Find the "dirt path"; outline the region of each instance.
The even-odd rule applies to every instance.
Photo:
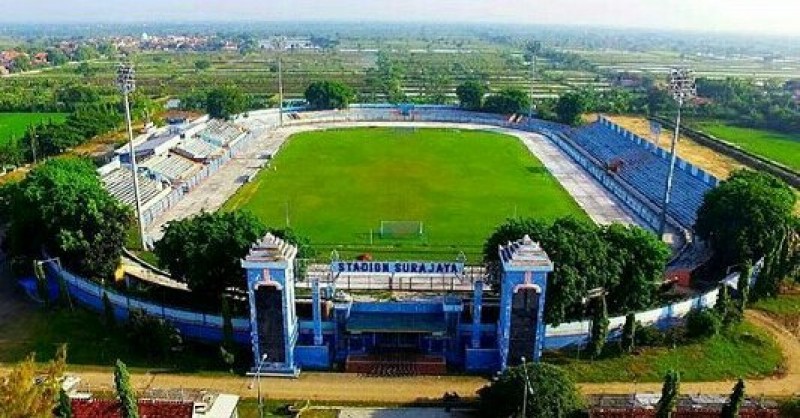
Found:
[[[474,396],[476,391],[486,383],[485,378],[470,376],[417,377],[409,378],[373,378],[350,374],[304,372],[299,379],[287,379],[265,378],[261,380],[263,394],[272,399],[303,399],[333,401],[352,401],[398,403],[440,399],[445,392],[456,392],[464,397]],[[768,331],[778,342],[786,359],[787,372],[782,377],[747,381],[747,390],[750,395],[789,396],[800,392],[800,342],[773,319],[760,312],[748,311],[746,315],[748,320]],[[256,397],[255,385],[251,388],[252,379],[236,376],[211,376],[156,374],[135,374],[132,379],[136,388],[184,388],[207,389],[235,393],[245,397]],[[615,394],[637,392],[658,392],[661,388],[661,383],[647,383],[619,382],[621,383],[579,384],[584,394]],[[704,382],[682,383],[682,393],[729,393],[733,386],[733,381]],[[113,382],[110,372],[87,372],[79,374],[91,390],[111,390]]]

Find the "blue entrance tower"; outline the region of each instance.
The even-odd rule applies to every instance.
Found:
[[[295,247],[269,233],[265,237],[253,245],[248,255],[240,264],[246,270],[250,311],[252,352],[254,357],[253,373],[272,375],[297,376],[299,372],[295,359],[295,347],[298,337],[298,324],[295,303],[294,264],[297,251]]]
[[[553,264],[538,243],[533,242],[527,235],[520,240],[499,246],[499,254],[502,265],[500,305],[497,333],[497,343],[501,371],[509,366],[520,364],[524,357],[526,361],[539,361],[544,344],[546,323],[544,319],[544,312],[548,274],[554,270]]]

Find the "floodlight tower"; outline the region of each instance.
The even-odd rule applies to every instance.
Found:
[[[692,70],[684,68],[673,68],[670,73],[668,88],[673,97],[677,101],[678,107],[674,135],[672,139],[670,165],[666,181],[659,230],[660,235],[663,237],[666,230],[667,209],[670,202],[672,184],[677,155],[676,154],[676,147],[680,132],[681,114],[682,108],[685,102],[696,95],[696,84],[694,75]]]
[[[528,117],[529,121],[533,116],[534,102],[534,91],[536,71],[536,65],[537,55],[541,50],[541,41],[533,41],[528,44],[527,47],[528,50],[531,55],[531,71],[529,91],[529,98],[530,102],[528,112]]]
[[[135,71],[133,67],[130,63],[119,63],[117,70],[116,84],[123,97],[123,101],[125,113],[126,125],[129,138],[129,153],[131,162],[135,204],[138,225],[141,244],[143,250],[147,249],[142,218],[142,211],[139,191],[135,150],[132,124],[130,108],[129,96],[135,89]]]
[[[284,52],[286,44],[286,38],[282,36],[278,36],[273,38],[271,42],[273,47],[277,52],[278,73],[279,95],[279,125],[282,126],[283,124],[283,105],[284,99],[283,90],[282,67],[282,53]]]

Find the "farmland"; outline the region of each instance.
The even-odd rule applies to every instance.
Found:
[[[25,133],[29,126],[48,121],[61,121],[65,119],[65,114],[53,113],[0,113],[0,142],[5,142],[15,140],[22,136]]]
[[[800,135],[792,135],[764,130],[739,127],[713,121],[699,122],[697,125],[702,131],[739,147],[749,152],[784,165],[796,171],[800,171]]]

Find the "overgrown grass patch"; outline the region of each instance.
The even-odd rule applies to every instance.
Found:
[[[548,353],[545,360],[563,367],[577,382],[660,382],[669,369],[679,370],[683,381],[711,381],[738,378],[761,378],[773,375],[782,368],[783,356],[777,343],[764,331],[745,321],[728,331],[707,339],[677,345],[673,348],[662,347],[644,348],[633,354],[619,354],[615,347],[607,347],[610,353],[596,360],[588,359],[583,353],[579,361],[574,352]]]

